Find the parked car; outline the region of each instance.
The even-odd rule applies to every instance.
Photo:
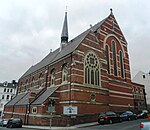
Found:
[[[137,120],[137,114],[134,113],[130,111],[126,111],[126,112],[131,120]]]
[[[148,117],[148,111],[147,110],[144,110],[140,111],[137,115],[138,118],[143,119]]]
[[[0,126],[2,126],[2,127],[7,125],[8,119],[0,119]]]
[[[3,119],[0,119],[0,126],[4,126],[2,125],[3,123]]]
[[[22,126],[22,120],[19,118],[10,118],[8,121],[7,126],[5,127],[10,128],[17,127],[21,128]]]
[[[148,111],[146,110],[142,110],[143,113],[147,113],[148,115]]]
[[[129,118],[126,112],[124,112],[120,114],[120,119],[121,117],[122,121],[126,121],[130,119]]]
[[[120,114],[120,118],[124,121],[128,121],[127,120],[129,121],[132,120],[136,120],[137,119],[137,115],[130,111],[125,111],[127,112],[124,112]]]
[[[98,123],[101,124],[111,124],[117,122],[121,122],[121,118],[114,112],[107,112],[103,113],[100,113],[98,119]]]
[[[150,122],[141,122],[140,125],[140,130],[150,130]]]
[[[137,118],[142,119],[144,119],[148,117],[148,114],[144,112],[142,112],[138,114],[137,117]]]

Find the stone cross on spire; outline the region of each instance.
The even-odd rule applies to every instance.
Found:
[[[113,10],[114,9],[110,8],[111,13],[109,14],[113,15]]]

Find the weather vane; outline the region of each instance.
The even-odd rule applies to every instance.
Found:
[[[113,14],[113,10],[114,9],[110,8],[111,14]]]
[[[68,8],[66,4],[66,11],[67,13],[67,8]]]

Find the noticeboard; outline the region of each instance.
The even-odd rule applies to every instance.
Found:
[[[48,106],[48,112],[50,113],[55,112],[55,107],[53,106]]]
[[[63,114],[68,115],[77,115],[78,111],[77,113],[78,110],[78,107],[76,106],[64,106],[63,110]]]

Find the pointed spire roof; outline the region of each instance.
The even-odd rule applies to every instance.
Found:
[[[61,38],[61,43],[64,42],[66,42],[67,44],[68,40],[68,29],[67,16],[67,12],[65,12],[65,17],[62,31]]]

